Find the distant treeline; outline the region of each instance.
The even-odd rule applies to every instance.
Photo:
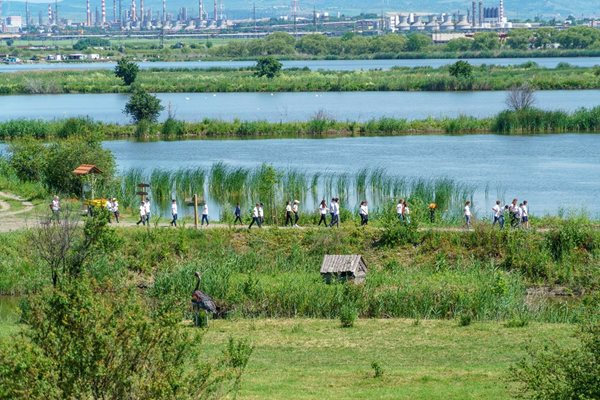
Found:
[[[480,119],[467,116],[452,118],[413,120],[390,118],[373,119],[365,122],[347,121],[337,121],[324,114],[315,115],[311,120],[294,122],[244,121],[237,120],[229,121],[206,119],[199,122],[186,122],[170,118],[162,123],[152,123],[144,121],[137,125],[123,125],[99,122],[86,118],[73,118],[49,121],[20,119],[0,122],[0,140],[8,141],[29,138],[43,140],[55,138],[67,138],[75,136],[98,135],[104,139],[129,137],[174,139],[192,137],[220,138],[235,137],[243,138],[260,137],[310,137],[400,135],[429,134],[473,134],[478,133],[519,134],[566,133],[600,133],[600,106],[589,109],[583,108],[571,113],[560,111],[547,111],[531,108],[518,111],[504,111],[494,117]]]
[[[514,50],[553,49],[557,44],[560,49],[573,50],[593,49],[600,50],[600,30],[587,27],[574,27],[561,31],[551,28],[542,28],[535,30],[520,29],[510,30],[508,38],[503,39],[495,32],[476,33],[472,38],[462,38],[454,39],[443,45],[435,45],[430,35],[420,33],[398,34],[391,34],[369,37],[348,33],[341,37],[329,37],[318,34],[307,35],[297,39],[290,34],[278,32],[261,39],[233,41],[223,46],[216,46],[206,49],[208,54],[218,57],[254,57],[268,55],[290,56],[295,55],[347,57],[378,55],[383,58],[395,58],[395,55],[403,53],[455,52],[479,52],[504,50]]]

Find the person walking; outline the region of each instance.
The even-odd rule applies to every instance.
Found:
[[[208,216],[208,206],[207,202],[205,202],[203,208],[201,223],[201,226],[203,226],[205,221],[207,226],[209,225]]]
[[[234,221],[234,227],[239,220],[240,225],[244,224],[243,223],[241,217],[241,210],[240,205],[238,202],[234,211],[235,220]]]
[[[335,224],[339,229],[339,219],[340,211],[339,198],[334,198],[333,207],[333,217],[331,222],[330,227],[333,227]]]
[[[293,204],[292,211],[294,215],[294,227],[300,227],[298,226],[299,216],[299,202],[298,200],[294,200]]]
[[[115,219],[116,223],[120,223],[119,219],[120,217],[119,204],[116,198],[113,198],[112,201],[112,209],[113,215]]]
[[[500,230],[501,229],[503,229],[505,225],[506,219],[509,215],[510,214],[509,207],[508,205],[505,205],[504,208],[500,214],[499,221]]]
[[[494,226],[498,223],[500,223],[500,218],[502,214],[501,200],[497,200],[495,205],[492,207],[493,215],[493,222],[492,226]]]
[[[285,214],[285,225],[287,228],[288,224],[291,226],[293,225],[292,216],[292,208],[291,203],[289,200],[286,205]]]
[[[173,199],[172,202],[171,206],[172,216],[172,220],[170,224],[172,226],[176,227],[177,225],[178,213],[178,209],[177,204],[175,199]]]
[[[404,200],[403,203],[403,208],[402,217],[403,221],[407,224],[410,224],[410,209],[408,204],[406,200]]]
[[[320,204],[319,206],[319,210],[320,218],[318,225],[319,227],[323,222],[324,226],[327,226],[327,222],[326,217],[328,210],[325,199],[323,199]]]
[[[140,218],[136,225],[139,225],[140,223],[145,226],[146,224],[146,205],[144,201],[142,201],[139,207],[139,214]]]
[[[260,229],[262,226],[262,224],[259,215],[260,215],[259,212],[260,204],[258,203],[256,203],[252,213],[252,221],[249,226],[248,229],[252,229],[250,228],[256,223]]]
[[[55,195],[49,206],[49,207],[51,211],[52,215],[51,219],[55,222],[59,222],[59,216],[61,209],[59,198],[59,197]]]
[[[510,216],[511,220],[511,227],[516,228],[514,227],[518,227],[520,223],[519,216],[518,217],[519,211],[518,200],[519,199],[515,198],[509,207]]]
[[[261,201],[261,203],[259,203],[258,214],[259,212],[259,219],[262,227],[265,221],[264,214],[264,205]]]
[[[106,202],[106,208],[108,215],[108,221],[111,225],[112,223],[112,219],[113,209],[112,198],[108,198]]]
[[[467,230],[471,228],[471,211],[470,207],[471,203],[470,201],[466,201],[464,209],[465,224]]]
[[[333,226],[335,217],[335,198],[332,198],[331,201],[329,211],[331,217],[330,226]]]
[[[150,225],[151,211],[151,205],[150,198],[147,198],[145,202],[145,220],[148,225]]]
[[[398,218],[400,222],[403,222],[404,218],[404,199],[400,199],[397,205],[396,206],[396,211]]]
[[[368,224],[368,202],[366,201],[362,201],[360,206],[359,213],[359,214],[361,218],[361,226],[364,226]]]
[[[528,204],[527,200],[524,200],[521,207],[521,222],[523,226],[528,230],[530,226],[528,216]]]
[[[430,223],[432,223],[432,225],[435,221],[435,213],[437,208],[437,204],[435,202],[431,202],[428,207],[429,211]]]

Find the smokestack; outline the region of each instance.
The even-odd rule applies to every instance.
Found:
[[[132,0],[131,9],[131,19],[133,22],[137,21],[137,16],[136,5],[135,0]]]
[[[476,15],[476,1],[472,1],[471,19],[471,22],[474,28],[476,25],[477,18]]]
[[[90,0],[86,0],[86,24],[89,28],[92,25],[91,16],[90,4]]]
[[[58,25],[58,0],[55,0],[55,8],[53,18],[55,24]]]
[[[163,24],[165,23],[166,19],[166,0],[163,0],[162,5],[162,18],[161,20]]]
[[[116,0],[113,0],[113,22],[116,22],[117,20],[117,4]]]
[[[25,3],[25,26],[29,28],[30,22],[30,15],[28,3],[28,0],[26,0]],[[0,8],[1,10],[2,1],[0,0]],[[0,13],[1,15],[1,11]]]
[[[479,26],[482,27],[483,25],[483,1],[479,1]]]
[[[204,11],[203,0],[199,0],[199,19],[201,22],[204,18]]]
[[[499,21],[500,23],[504,22],[505,18],[504,0],[500,0],[500,4],[499,9],[500,7],[499,14]]]
[[[48,4],[48,25],[52,25],[53,23],[53,15],[52,8],[51,4]]]
[[[218,17],[218,13],[217,0],[214,0],[214,20],[217,21]]]
[[[140,0],[140,22],[143,23],[145,19],[144,10],[144,0]]]
[[[103,27],[106,23],[106,0],[101,0],[101,23]]]

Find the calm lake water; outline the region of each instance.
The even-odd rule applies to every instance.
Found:
[[[191,121],[198,121],[205,118],[253,120],[284,121],[308,120],[321,110],[334,119],[363,121],[381,117],[405,118],[410,120],[431,117],[455,117],[459,115],[486,117],[494,115],[506,108],[506,92],[300,92],[296,93],[163,93],[157,95],[165,107],[170,104],[176,118]],[[122,112],[129,96],[122,94],[71,94],[67,95],[34,95],[0,96],[0,120],[20,118],[38,118],[47,120],[76,116],[88,116],[97,120],[122,123],[129,122]],[[600,91],[596,90],[580,91],[541,91],[536,94],[536,106],[544,109],[571,111],[581,107],[591,107],[600,105]],[[160,118],[167,118],[166,109]]]
[[[427,66],[436,68],[456,62],[458,59],[411,59],[409,60],[321,60],[283,61],[284,68],[302,68],[307,67],[313,70],[331,70],[344,71],[378,69],[390,69],[394,67],[422,67]],[[567,63],[574,66],[589,67],[600,65],[600,57],[572,57],[556,58],[493,58],[465,59],[473,65],[496,65],[505,66],[522,64],[528,61],[536,62],[539,66],[547,68],[554,68],[560,63]],[[37,64],[0,65],[0,73],[9,72],[44,70],[104,70],[113,69],[116,64],[111,62],[97,63],[59,63]],[[160,68],[186,68],[197,69],[220,68],[242,68],[256,65],[256,61],[185,61],[181,62],[139,62],[141,69]]]
[[[476,188],[475,206],[481,216],[488,216],[488,212],[497,198],[509,201],[514,197],[528,200],[533,214],[556,214],[562,209],[577,211],[584,210],[593,216],[600,218],[600,135],[573,135],[558,135],[514,137],[493,135],[381,137],[326,139],[208,140],[161,142],[108,141],[104,145],[115,154],[120,169],[139,168],[145,169],[160,168],[172,170],[200,166],[208,168],[220,160],[228,165],[248,167],[269,163],[278,168],[294,168],[310,174],[317,172],[352,173],[364,168],[384,167],[388,174],[409,178],[426,178],[447,177]]]

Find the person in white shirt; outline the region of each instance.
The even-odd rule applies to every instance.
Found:
[[[333,217],[331,222],[330,227],[333,227],[335,224],[338,228],[339,226],[339,219],[340,211],[339,198],[334,198],[332,213],[333,211]]]
[[[525,228],[529,228],[530,226],[528,216],[528,204],[527,200],[524,200],[521,207],[521,221]]]
[[[288,201],[286,205],[285,214],[285,226],[292,225],[293,225],[292,216],[292,209],[291,202]]]
[[[328,210],[325,199],[323,199],[320,204],[319,207],[320,219],[318,225],[319,226],[320,226],[322,222],[326,227],[327,225],[326,217]]]
[[[523,203],[520,203],[516,209],[516,215],[515,217],[517,221],[517,226],[520,227],[522,226],[523,212],[523,208],[522,210]]]
[[[121,222],[119,220],[120,215],[119,208],[119,204],[116,198],[113,198],[112,201],[112,211],[116,221],[117,223]]]
[[[470,229],[471,225],[471,212],[470,208],[471,202],[469,201],[468,200],[465,204],[464,211],[464,215],[467,229]]]
[[[493,215],[493,222],[492,226],[496,226],[496,223],[500,223],[500,217],[502,213],[502,209],[500,200],[497,200],[495,205],[492,207]],[[501,229],[503,224],[500,224]]]
[[[401,221],[402,222],[404,218],[404,199],[400,199],[397,205],[396,206],[396,211],[399,221]]]
[[[299,202],[298,200],[294,200],[292,211],[294,214],[294,227],[299,227],[297,223],[298,223],[299,219]]]
[[[261,201],[261,203],[259,203],[258,214],[259,212],[259,218],[262,228],[262,223],[263,225],[265,220],[264,217],[264,205]]]
[[[208,216],[208,206],[206,202],[205,201],[203,208],[201,223],[201,226],[203,226],[205,221],[207,226],[209,225]]]
[[[112,200],[110,197],[106,202],[106,209],[108,212],[108,222],[112,224],[112,220],[111,216],[113,213],[113,207]]]
[[[172,216],[172,220],[170,224],[172,226],[176,227],[177,225],[178,213],[178,209],[177,204],[175,199],[173,199],[172,202],[171,206]]]
[[[361,218],[361,226],[367,225],[368,223],[368,205],[367,201],[362,201],[360,206],[359,213],[359,214]]]
[[[403,219],[406,224],[410,224],[410,209],[408,204],[406,200],[404,200],[403,203]]]
[[[151,203],[149,198],[147,198],[145,202],[145,217],[146,223],[150,224],[151,212]]]
[[[520,222],[518,200],[516,197],[512,202],[509,208],[509,210],[511,218],[511,226],[514,227],[518,227],[520,224]]]
[[[52,218],[55,222],[59,220],[59,215],[61,207],[60,206],[59,197],[54,195],[53,199],[50,204],[50,209],[52,213]]]
[[[248,229],[249,229],[256,223],[260,229],[261,227],[261,223],[259,210],[260,206],[259,203],[256,203],[252,213],[252,221],[249,226]]]
[[[331,201],[329,210],[331,218],[330,225],[331,226],[333,226],[335,217],[335,198],[332,198]]]
[[[143,226],[144,225],[146,224],[146,206],[145,202],[142,201],[139,208],[139,212],[140,218],[136,225],[139,225],[141,222]]]

